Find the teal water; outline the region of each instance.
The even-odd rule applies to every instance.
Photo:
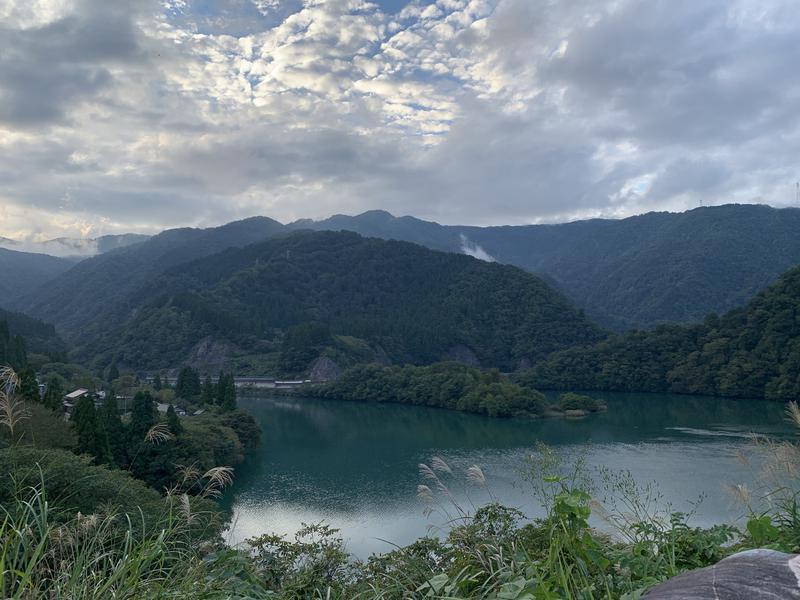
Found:
[[[640,484],[656,481],[665,501],[677,510],[690,510],[699,497],[705,496],[692,520],[699,525],[733,521],[741,517],[743,510],[725,489],[732,484],[746,484],[752,489],[758,486],[760,456],[752,440],[751,432],[784,439],[794,433],[784,417],[784,407],[776,403],[651,394],[594,394],[608,403],[608,412],[578,420],[550,419],[541,420],[495,419],[438,409],[398,405],[377,405],[281,397],[242,398],[240,406],[255,416],[263,428],[263,441],[256,453],[237,469],[235,484],[227,498],[234,516],[227,537],[230,544],[267,532],[291,535],[303,524],[323,521],[340,529],[349,551],[360,557],[392,549],[392,544],[404,545],[444,525],[447,517],[439,510],[426,517],[415,492],[420,479],[417,465],[438,455],[450,464],[454,473],[447,483],[456,500],[466,508],[494,498],[532,517],[542,513],[538,501],[524,477],[527,459],[541,441],[569,457],[583,456],[594,479],[598,465],[631,472]],[[479,465],[486,477],[486,490],[466,484],[464,473],[470,465]]]

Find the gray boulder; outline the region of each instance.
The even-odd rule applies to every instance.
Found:
[[[685,573],[675,577],[655,587],[642,597],[647,600],[800,600],[800,555],[787,554],[771,550],[760,549],[741,552],[724,559],[713,566]]]

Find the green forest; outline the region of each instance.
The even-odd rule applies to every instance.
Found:
[[[483,262],[469,257],[432,251],[408,243],[366,239],[348,232],[297,233],[239,249],[233,249],[168,270],[129,299],[137,307],[133,319],[94,323],[103,332],[76,350],[81,359],[101,365],[113,360],[143,368],[157,368],[182,362],[202,339],[224,341],[232,352],[278,357],[272,364],[294,370],[326,348],[319,336],[308,338],[315,352],[307,353],[291,341],[283,343],[287,330],[312,324],[333,335],[359,340],[370,348],[373,359],[383,357],[394,363],[424,364],[442,360],[454,349],[466,352],[477,365],[512,370],[540,360],[555,350],[599,340],[603,334],[557,292],[541,280],[514,267]]]
[[[358,365],[346,371],[333,382],[297,389],[297,394],[307,397],[373,403],[395,403],[448,409],[494,417],[526,417],[531,418],[562,415],[583,416],[605,410],[605,405],[591,396],[567,392],[559,395],[557,402],[550,404],[540,392],[530,387],[516,384],[495,369],[481,370],[451,361],[424,366],[385,366],[374,364]]]
[[[62,361],[67,355],[67,346],[57,333],[53,325],[31,317],[25,314],[0,309],[0,323],[4,323],[3,328],[4,333],[0,333],[0,338],[5,339],[9,336],[17,339],[16,345],[21,344],[23,339],[26,352],[39,354],[52,361]],[[8,363],[0,358],[0,364]]]
[[[41,366],[40,379],[47,383],[44,393],[40,392],[35,371],[24,350],[26,342],[21,336],[9,336],[6,321],[0,321],[0,366],[12,366],[14,371],[0,373],[3,377],[0,413],[5,429],[0,428],[0,446],[13,448],[19,444],[45,449],[56,463],[69,460],[58,452],[79,454],[92,464],[123,471],[159,491],[184,484],[184,473],[176,469],[176,464],[203,474],[218,466],[230,468],[242,462],[247,452],[258,445],[260,430],[252,417],[237,409],[236,392],[231,374],[221,373],[215,383],[208,378],[201,383],[197,372],[188,367],[183,370],[175,390],[163,385],[157,380],[154,385],[139,380],[132,374],[119,372],[114,365],[108,370],[106,379],[91,376],[77,365],[47,363]],[[64,394],[84,384],[89,391],[68,408],[62,403]],[[9,472],[23,474],[34,467],[22,461]],[[184,407],[197,415],[179,417],[175,406]],[[168,407],[164,413],[157,410],[158,404]],[[35,468],[28,476],[36,477]],[[190,382],[197,381],[196,389]]]
[[[613,336],[594,345],[573,348],[558,352],[516,379],[519,383],[543,389],[571,389],[666,392],[791,400],[800,397],[800,267],[788,271],[774,284],[759,294],[745,306],[731,311],[722,316],[710,315],[700,324],[689,326],[660,326],[651,331],[635,331]]]
[[[378,403],[385,402],[418,405],[450,409],[496,417],[541,416],[547,407],[544,396],[536,391],[513,384],[496,370],[483,371],[455,363],[439,363],[428,366],[403,366],[385,367],[373,364],[356,366],[331,383],[301,390],[302,394],[330,399]]]
[[[0,365],[9,365],[14,368],[20,368],[26,364],[27,360],[25,341],[20,335],[11,335],[7,320],[0,320]]]

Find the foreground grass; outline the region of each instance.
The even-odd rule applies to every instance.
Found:
[[[686,570],[709,565],[737,550],[761,545],[796,552],[800,541],[800,518],[795,495],[788,495],[768,513],[752,515],[745,532],[728,525],[698,529],[687,524],[687,515],[653,511],[653,494],[646,488],[637,488],[626,475],[608,475],[607,482],[619,493],[611,508],[600,508],[585,489],[579,470],[544,473],[554,455],[541,451],[535,483],[547,513],[546,518],[526,523],[519,512],[493,503],[469,514],[453,501],[445,477],[453,475],[449,466],[438,458],[420,469],[427,482],[420,486],[420,495],[433,502],[433,509],[451,513],[453,525],[444,539],[424,538],[404,548],[361,562],[351,560],[335,530],[319,524],[306,527],[292,540],[269,535],[252,540],[242,549],[229,549],[218,540],[193,534],[206,515],[193,513],[180,495],[164,498],[167,508],[161,521],[150,525],[145,518],[108,511],[67,517],[51,504],[42,486],[22,488],[0,511],[0,592],[3,598],[65,598],[76,599],[115,598],[269,598],[283,600],[328,599],[484,599],[488,600],[635,599],[657,583]],[[600,533],[588,525],[592,509],[617,529],[614,535]],[[482,474],[474,469],[469,476],[481,480]]]
[[[690,515],[664,509],[653,487],[639,487],[627,473],[601,472],[604,490],[594,490],[580,461],[567,465],[552,451],[542,446],[529,460],[530,482],[544,509],[544,518],[529,522],[518,511],[493,503],[474,510],[461,507],[448,487],[456,476],[450,466],[438,457],[421,466],[418,496],[450,523],[443,537],[430,537],[365,561],[352,561],[336,531],[322,524],[307,525],[291,541],[271,534],[255,538],[236,550],[225,546],[219,536],[219,515],[211,499],[230,481],[229,469],[220,466],[192,479],[191,485],[169,487],[163,497],[121,471],[92,465],[85,459],[60,450],[46,451],[20,445],[0,450],[0,462],[5,479],[0,481],[0,597],[14,599],[168,599],[172,598],[310,600],[556,600],[635,600],[656,584],[685,571],[710,565],[740,549],[766,547],[791,552],[800,552],[799,444],[760,441],[769,457],[760,495],[736,487],[750,517],[744,530],[725,524],[703,529],[690,526]],[[13,438],[26,413],[8,401],[0,419]],[[465,474],[469,484],[483,486],[486,481],[480,468],[472,465]],[[800,428],[800,409],[791,403],[789,415]],[[591,514],[605,522],[602,532],[589,524]],[[200,494],[190,497],[188,491],[207,478]],[[598,491],[607,493],[603,503],[597,501]]]

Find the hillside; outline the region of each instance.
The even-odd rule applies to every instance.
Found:
[[[322,221],[301,220],[287,225],[265,218],[253,218],[210,229],[170,229],[148,240],[84,260],[70,272],[47,283],[34,291],[24,285],[0,305],[33,314],[56,324],[67,336],[77,335],[91,321],[98,310],[104,310],[166,268],[218,252],[230,246],[240,247],[275,235],[300,230],[353,231],[365,236],[412,242],[432,249],[470,255],[516,266],[538,275],[561,291],[594,320],[612,329],[647,328],[662,323],[692,323],[712,312],[721,313],[742,305],[800,261],[800,210],[753,205],[730,205],[697,209],[682,213],[652,213],[619,220],[598,219],[554,225],[483,227],[445,226],[411,217],[395,217],[385,211],[371,211],[355,216],[338,215]],[[95,291],[91,298],[75,301],[89,286]]]
[[[0,306],[7,307],[18,298],[32,292],[38,287],[70,269],[75,263],[71,260],[41,254],[22,252],[0,248]]]
[[[207,229],[180,229],[168,230],[143,242],[116,249],[81,261],[69,271],[57,277],[38,289],[10,303],[11,307],[53,323],[70,338],[82,339],[103,330],[103,324],[126,318],[131,307],[130,295],[164,270],[187,261],[210,255],[232,246],[241,246],[263,239],[284,228],[281,224],[270,219],[260,217],[231,223],[220,227]]]
[[[66,354],[66,346],[64,342],[56,333],[55,329],[52,325],[20,313],[16,313],[0,309],[0,335],[5,341],[0,340],[0,346],[4,346],[5,350],[0,349],[0,365],[10,362],[14,362],[10,357],[19,355],[19,348],[22,348],[22,353],[31,352],[46,354],[56,359],[60,359]],[[13,345],[17,350],[9,350]]]
[[[782,275],[778,281],[741,308],[729,312],[722,317],[710,316],[701,324],[690,326],[661,326],[650,332],[636,331],[611,337],[593,346],[566,350],[555,354],[520,378],[523,383],[539,388],[669,392],[794,400],[800,398],[800,266]]]
[[[306,232],[279,237],[240,249],[233,249],[171,269],[128,297],[130,318],[118,322],[101,320],[97,325],[104,334],[87,339],[80,350],[82,357],[108,363],[113,358],[146,369],[180,365],[203,348],[232,354],[259,354],[278,361],[277,367],[284,372],[304,372],[319,354],[360,352],[365,360],[426,363],[448,358],[511,370],[543,358],[554,350],[599,339],[602,334],[563,297],[536,277],[513,267],[479,261],[469,257],[432,251],[413,244],[366,239],[350,232]]]
[[[379,210],[352,217],[340,215],[316,223],[300,222],[304,228],[353,230],[364,235],[415,242],[436,249],[490,257],[502,263],[511,264],[540,275],[563,291],[575,304],[604,325],[621,330],[632,327],[650,327],[660,323],[687,323],[700,320],[712,312],[721,313],[742,305],[800,261],[800,209],[776,209],[760,205],[729,205],[701,208],[681,213],[651,213],[619,220],[598,219],[554,225],[483,227],[444,226],[408,217],[397,218]]]

